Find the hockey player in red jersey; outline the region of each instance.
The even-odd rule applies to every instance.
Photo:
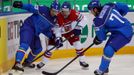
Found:
[[[61,46],[61,37],[63,37],[67,39],[68,39],[69,43],[73,46],[75,47],[76,51],[76,53],[77,55],[81,53],[83,50],[80,40],[81,29],[83,28],[85,24],[83,20],[85,19],[84,16],[75,10],[73,9],[71,9],[71,4],[68,2],[64,2],[62,5],[61,11],[57,16],[57,28],[54,29],[55,32],[54,32],[56,35],[56,37],[58,41],[55,43],[60,46]],[[79,58],[80,67],[81,65],[82,67],[83,68],[88,68],[89,65],[85,62],[85,57],[83,53]],[[50,52],[46,52],[45,55],[46,56],[48,56],[43,59],[45,59],[51,56],[51,53]],[[44,65],[42,62],[37,65],[39,66],[40,64],[40,66]],[[70,38],[71,36],[71,40]]]

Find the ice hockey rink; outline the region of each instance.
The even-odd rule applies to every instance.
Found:
[[[113,57],[112,62],[110,66],[110,71],[108,75],[134,75],[134,55],[117,55]],[[87,70],[83,70],[79,65],[78,60],[75,61],[62,71],[57,75],[94,75],[94,73],[93,73],[96,68],[98,68],[99,64],[100,64],[101,56],[99,56],[91,57],[93,56],[89,57],[86,58],[88,63],[89,63],[89,69]],[[41,72],[44,70],[49,72],[53,72],[51,73],[58,71],[60,69],[72,59],[73,58],[68,58],[70,59],[56,59],[49,61],[49,63],[44,67],[40,70],[35,69],[31,69],[25,68],[25,71],[23,75],[44,75]],[[4,75],[8,75],[6,72],[5,74],[1,74]]]

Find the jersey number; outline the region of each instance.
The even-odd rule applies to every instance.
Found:
[[[118,17],[118,16],[113,13],[111,13],[110,19],[112,22],[115,18],[116,19],[122,23],[126,23]]]

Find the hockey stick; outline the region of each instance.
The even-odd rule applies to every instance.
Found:
[[[44,17],[44,16],[40,14],[39,10],[38,9],[38,14],[46,20],[52,25],[54,25],[49,21]],[[34,59],[31,63],[35,61],[44,55],[43,53],[42,55],[41,55]],[[70,39],[74,36],[72,36],[68,38],[63,41],[64,42],[69,39]],[[53,47],[49,50],[47,51],[50,51],[54,49],[55,48],[57,47],[55,46]],[[38,0],[35,0],[37,5],[39,6],[39,4]],[[77,22],[76,26],[80,23],[78,22]],[[57,1],[59,0],[55,0],[53,1]]]
[[[44,53],[40,55],[30,62],[25,65],[26,66],[27,66],[32,63],[34,62],[43,56],[45,52],[42,52]],[[72,37],[67,38],[61,42],[63,43],[68,40],[72,38],[73,37],[75,36],[70,36]],[[54,46],[48,50],[46,51],[50,51],[49,52],[56,48],[56,46]]]
[[[44,55],[44,53],[42,54],[34,59],[34,60],[29,63],[29,64],[32,63],[40,58]],[[56,48],[56,46],[54,46],[48,50],[46,51],[50,51],[49,52]],[[66,39],[62,41],[64,42],[61,43],[63,43],[69,39]],[[73,37],[68,38],[71,39]]]
[[[74,58],[68,63],[59,70],[53,73],[48,72],[44,71],[42,71],[42,74],[47,75],[56,75],[62,71],[63,70],[74,61],[80,56],[82,55],[80,54],[82,54],[92,47],[94,44],[93,42],[91,45],[87,47],[87,48]]]

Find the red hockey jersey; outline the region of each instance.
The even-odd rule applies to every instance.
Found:
[[[77,22],[81,21],[82,18],[80,18],[84,16],[80,16],[80,13],[79,12],[75,12],[77,11],[72,9],[70,11],[70,15],[66,18],[65,19],[61,12],[57,15],[57,22],[60,27],[62,27],[63,33],[67,33],[73,30],[72,26],[72,22],[77,21]]]

